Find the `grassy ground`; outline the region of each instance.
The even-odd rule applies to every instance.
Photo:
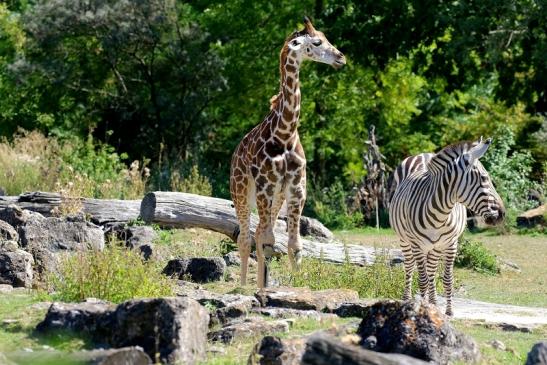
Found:
[[[521,268],[521,273],[506,271],[494,276],[486,275],[463,269],[456,270],[457,283],[462,288],[457,293],[470,298],[508,304],[539,306],[547,306],[547,266],[545,262],[547,251],[547,236],[493,236],[488,233],[473,234],[471,239],[482,241],[486,247],[499,257],[513,262]],[[387,297],[399,298],[402,285],[402,270],[384,265],[371,268],[328,264],[315,260],[306,259],[301,273],[294,275],[289,272],[286,257],[272,263],[272,276],[282,285],[309,286],[316,289],[327,287],[345,287],[357,289],[364,297],[377,297],[370,287]],[[34,294],[23,291],[16,294],[0,294],[0,352],[11,353],[25,349],[37,352],[53,348],[62,351],[78,350],[89,347],[85,339],[61,333],[45,337],[36,335],[32,330],[44,315],[48,306],[35,304],[40,300]],[[547,337],[547,327],[537,328],[530,333],[508,332],[479,323],[455,321],[456,327],[475,338],[479,344],[483,355],[483,364],[499,364],[522,363],[533,344]],[[181,256],[218,256],[233,249],[235,245],[221,235],[198,229],[162,232],[156,246],[164,252],[166,258]],[[209,353],[205,364],[209,365],[245,363],[253,347],[260,337],[237,341],[229,345],[215,345],[217,351]],[[336,236],[346,243],[397,248],[399,243],[391,230],[368,229],[336,232]],[[223,281],[204,285],[207,289],[219,292],[251,294],[255,291],[256,266],[250,266],[249,285],[243,288],[239,287],[239,267],[230,267]],[[275,334],[281,337],[300,336],[318,330],[346,324],[346,319],[324,321],[296,320],[289,333]],[[502,341],[508,347],[507,351],[496,350],[488,343],[495,339]],[[52,362],[45,358],[41,363],[34,359],[27,364],[59,364],[58,360]]]

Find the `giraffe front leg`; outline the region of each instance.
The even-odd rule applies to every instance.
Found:
[[[257,196],[257,206],[260,220],[255,235],[257,254],[257,284],[259,288],[263,288],[269,286],[269,264],[274,252],[273,248],[275,241],[271,219],[271,206],[272,200],[265,195],[261,194]]]
[[[405,281],[405,287],[404,289],[403,300],[406,301],[410,300],[412,295],[412,280],[413,272],[415,268],[415,263],[414,256],[411,250],[411,246],[406,244],[407,243],[402,242],[401,247],[404,257]]]
[[[443,277],[443,282],[446,300],[446,312],[445,312],[447,316],[453,316],[452,298],[453,294],[453,271],[457,248],[456,243],[446,250],[445,256],[445,271]]]

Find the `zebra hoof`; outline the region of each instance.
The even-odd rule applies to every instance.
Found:
[[[450,308],[450,310],[447,309],[445,313],[446,315],[447,316],[451,318],[453,318],[453,312]]]

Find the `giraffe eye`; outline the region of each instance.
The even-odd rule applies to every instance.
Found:
[[[322,43],[323,42],[319,39],[317,40],[315,40],[311,43],[316,47],[317,47],[321,45]]]

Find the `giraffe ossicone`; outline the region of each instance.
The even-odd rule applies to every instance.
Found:
[[[286,40],[280,52],[280,92],[271,99],[271,106],[269,114],[243,138],[232,156],[230,175],[230,189],[239,224],[238,247],[241,258],[241,284],[245,285],[247,280],[248,260],[251,251],[252,239],[250,229],[250,214],[254,202],[258,211],[259,221],[255,234],[258,268],[257,286],[263,287],[268,285],[268,260],[273,254],[273,247],[275,240],[273,228],[284,201],[287,205],[288,249],[289,260],[293,269],[299,268],[302,257],[302,247],[299,234],[299,222],[306,195],[306,160],[297,130],[300,112],[300,93],[299,70],[303,61],[308,60],[328,64],[339,70],[346,62],[344,55],[330,44],[322,32],[316,30],[307,16],[304,20],[304,29],[293,33]]]

